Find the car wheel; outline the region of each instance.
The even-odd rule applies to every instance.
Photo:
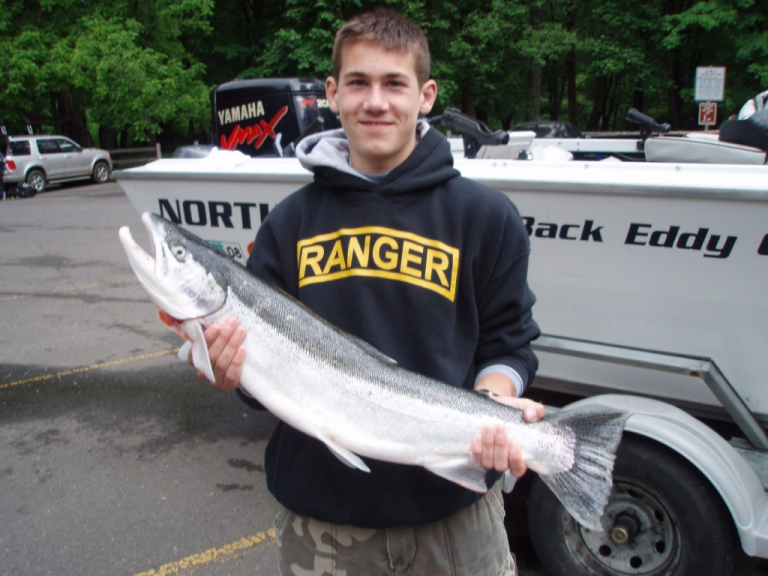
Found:
[[[108,182],[110,175],[108,164],[105,162],[101,161],[96,163],[93,169],[92,178],[93,182],[100,184]]]
[[[541,480],[536,478],[529,495],[528,510],[530,534],[537,556],[548,574],[573,576],[612,575],[661,576],[704,574],[723,576],[731,575],[737,552],[735,530],[724,503],[711,485],[695,467],[674,452],[646,438],[625,434],[617,454],[614,469],[614,486],[602,520],[605,531],[599,532],[586,529],[578,524]]]
[[[45,174],[42,170],[36,169],[32,169],[27,175],[25,181],[30,185],[35,188],[37,193],[41,193],[45,191],[47,184],[47,180]]]

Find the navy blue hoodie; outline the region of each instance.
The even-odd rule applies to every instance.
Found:
[[[314,172],[314,181],[275,206],[260,228],[247,266],[261,277],[281,287],[330,322],[370,343],[403,367],[441,380],[451,385],[473,389],[477,372],[489,366],[504,366],[518,374],[524,386],[530,384],[538,364],[529,344],[540,333],[530,311],[535,299],[527,285],[528,237],[516,207],[503,195],[464,178],[454,169],[449,144],[439,132],[422,123],[417,147],[405,161],[382,179],[372,179],[355,171],[349,164],[348,146],[341,130],[306,138],[298,147],[301,163]],[[475,501],[479,496],[421,468],[366,459],[371,474],[345,466],[320,442],[280,422],[268,445],[265,460],[268,487],[279,502],[298,514],[333,523],[376,528],[419,524],[443,519]]]

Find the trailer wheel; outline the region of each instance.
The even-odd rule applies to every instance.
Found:
[[[575,521],[541,480],[536,478],[531,489],[528,504],[529,527],[534,551],[550,576],[591,576],[595,575],[678,576],[701,574],[713,576],[731,575],[738,548],[732,520],[718,494],[702,474],[684,459],[664,446],[642,437],[625,434],[618,451],[614,469],[614,487],[602,521],[605,532],[596,532],[584,528]]]

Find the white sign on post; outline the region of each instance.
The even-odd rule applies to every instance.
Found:
[[[722,102],[724,99],[725,75],[726,67],[696,67],[695,98],[696,101],[707,101]]]

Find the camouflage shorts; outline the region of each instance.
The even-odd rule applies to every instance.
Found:
[[[366,529],[343,525],[333,525],[297,515],[284,507],[275,520],[278,546],[280,576],[516,576],[515,557],[510,553],[503,523],[504,512],[500,489],[497,484],[482,500],[444,520],[419,526],[384,529]]]

